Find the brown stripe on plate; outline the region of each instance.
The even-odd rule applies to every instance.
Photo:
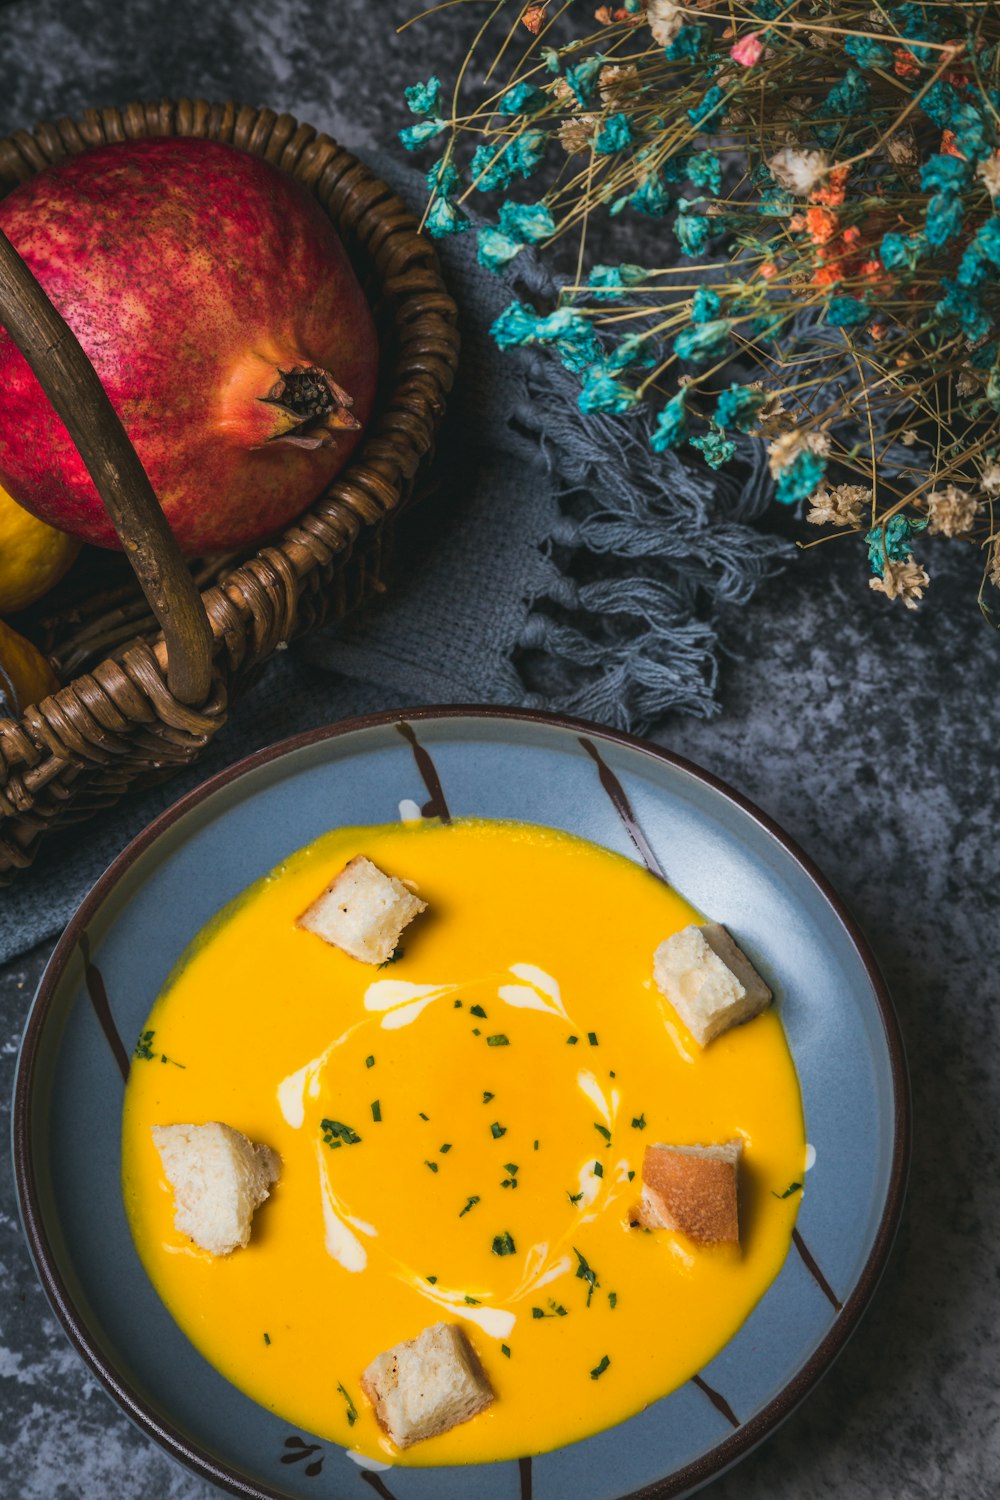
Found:
[[[740,1426],[739,1420],[724,1397],[712,1387],[699,1375],[692,1376],[692,1382],[706,1395],[713,1405],[735,1429]]]
[[[79,948],[83,959],[85,984],[93,1009],[121,1073],[123,1081],[127,1082],[130,1068],[129,1055],[123,1043],[112,1014],[105,985],[99,970],[92,962],[88,934],[83,929],[79,936]]]
[[[615,808],[640,856],[649,871],[669,885],[667,877],[640,827],[626,793],[617,777],[604,760],[591,740],[579,735],[579,743],[597,766],[601,784]]]
[[[450,823],[451,819],[441,782],[432,758],[427,750],[420,744],[412,727],[407,721],[401,720],[396,723],[396,729],[410,745],[418,768],[428,793],[428,801],[421,807],[421,812],[424,817],[437,817],[445,824]]]
[[[843,1305],[834,1292],[807,1246],[797,1226],[792,1232],[793,1242],[805,1266],[825,1296],[837,1312],[842,1311]]]
[[[366,1483],[384,1500],[396,1500],[378,1473],[365,1469],[359,1470],[361,1479]]]
[[[520,1500],[532,1500],[532,1490],[533,1486],[532,1473],[532,1457],[526,1457],[518,1460],[520,1487]]]

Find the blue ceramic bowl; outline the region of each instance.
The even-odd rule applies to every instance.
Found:
[[[25,1228],[41,1281],[72,1342],[130,1417],[179,1460],[232,1493],[275,1500],[362,1499],[366,1488],[392,1500],[600,1500],[687,1494],[749,1451],[793,1409],[832,1361],[855,1326],[882,1270],[901,1208],[908,1145],[907,1080],[896,1020],[868,946],[821,875],[769,819],[715,779],[661,749],[581,723],[501,710],[444,708],[368,719],[314,732],[256,754],[185,797],[135,840],[95,886],[61,939],[43,978],[26,1027],[16,1084],[14,1127],[17,1182]],[[513,1463],[442,1469],[363,1470],[335,1445],[296,1430],[228,1384],[188,1342],[153,1291],[133,1247],[120,1192],[120,1114],[130,1047],[177,956],[221,905],[292,852],[335,825],[392,822],[403,799],[416,799],[427,813],[521,819],[568,830],[659,869],[691,902],[737,932],[775,989],[802,1087],[808,1139],[814,1149],[793,1244],[783,1269],[740,1331],[697,1377],[625,1423],[570,1447]]]

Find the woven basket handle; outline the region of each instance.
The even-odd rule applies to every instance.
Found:
[[[210,688],[213,634],[197,589],[143,467],[91,363],[73,333],[5,235],[0,230],[0,322],[21,351],[76,446],[104,504],[152,612],[162,628],[167,654],[167,685],[175,700],[194,707],[205,702]]]

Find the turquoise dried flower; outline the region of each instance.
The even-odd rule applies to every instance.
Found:
[[[725,353],[728,347],[731,324],[730,319],[720,319],[705,324],[691,327],[680,332],[673,341],[673,349],[680,359],[695,363],[704,363]]]
[[[835,297],[829,303],[826,310],[826,320],[832,327],[848,328],[860,326],[869,320],[872,315],[872,309],[864,302],[852,297]]]
[[[611,155],[630,146],[632,142],[632,134],[630,124],[626,115],[622,113],[614,113],[605,120],[597,134],[594,143],[597,153],[603,155]]]
[[[534,129],[527,129],[521,131],[508,145],[506,159],[511,172],[519,174],[522,178],[527,179],[537,170],[542,161],[549,142],[549,136],[545,131]]]
[[[445,128],[448,122],[443,119],[435,117],[423,120],[413,126],[405,128],[399,131],[398,136],[406,150],[412,152],[418,149]]]
[[[420,116],[433,115],[438,109],[440,101],[441,83],[439,77],[431,76],[426,83],[419,82],[405,89],[404,94],[408,107],[412,113]]]
[[[697,186],[707,190],[716,196],[720,193],[722,184],[722,165],[717,153],[706,149],[690,157],[686,164],[686,177]]]
[[[593,57],[585,60],[573,67],[566,68],[564,77],[580,106],[585,107],[590,103],[595,91],[599,74],[606,61],[602,55],[598,54]]]
[[[604,370],[610,373],[619,373],[629,367],[651,368],[657,361],[654,336],[650,331],[630,335],[620,340],[604,358],[603,365]]]
[[[450,196],[461,183],[461,175],[458,169],[452,161],[446,158],[441,158],[428,169],[425,180],[431,192],[445,196]]]
[[[709,34],[707,28],[685,23],[665,49],[666,58],[671,61],[695,60]]]
[[[925,235],[921,233],[905,236],[895,232],[888,232],[883,236],[879,250],[879,256],[884,266],[889,270],[908,269],[913,270],[929,254],[929,246]]]
[[[612,375],[601,369],[593,369],[586,376],[578,401],[580,410],[586,414],[597,412],[626,413],[636,405],[639,399],[636,392]]]
[[[611,213],[614,214],[627,205],[640,212],[651,217],[664,217],[672,208],[672,200],[661,180],[651,173],[631,194],[627,195],[612,206]]]
[[[540,341],[554,344],[564,367],[576,373],[583,373],[600,361],[602,353],[600,344],[587,320],[569,308],[560,308],[541,320],[536,331]]]
[[[967,338],[977,341],[990,333],[994,325],[994,321],[983,304],[981,292],[943,277],[944,296],[935,304],[935,312],[942,322],[951,326],[958,325]]]
[[[654,451],[659,452],[676,448],[684,441],[687,433],[687,417],[685,408],[686,392],[683,388],[669,400],[657,418],[656,425],[650,438],[650,445]]]
[[[500,207],[498,222],[500,231],[523,244],[536,244],[555,233],[556,226],[551,212],[544,203],[522,204],[506,201]]]
[[[688,118],[695,124],[706,124],[710,118],[720,110],[725,100],[723,89],[717,85],[712,85],[698,105],[692,107],[687,110]]]
[[[540,317],[529,305],[515,301],[510,304],[498,317],[491,326],[490,333],[501,350],[528,345],[534,340]]]
[[[733,384],[718,397],[714,417],[716,424],[721,428],[733,427],[743,433],[750,433],[756,424],[757,417],[768,401],[769,395],[766,391],[753,389],[747,386]]]
[[[960,233],[964,222],[965,209],[962,197],[950,191],[934,195],[927,203],[924,233],[928,244],[935,249],[941,247]]]
[[[710,223],[706,217],[696,214],[689,214],[686,210],[686,200],[680,200],[682,206],[674,222],[674,232],[684,254],[693,256],[704,253],[710,237]]]
[[[506,188],[509,184],[513,173],[510,149],[501,144],[494,145],[481,144],[474,153],[470,165],[470,170],[473,186],[483,192]]]
[[[865,536],[871,570],[876,577],[883,577],[887,561],[902,562],[908,560],[912,555],[910,543],[913,537],[928,526],[927,520],[914,520],[902,514],[897,514],[889,519],[885,524],[874,527]]]
[[[428,210],[425,223],[428,231],[433,238],[438,239],[468,230],[471,226],[471,221],[446,196],[440,195],[434,198]]]
[[[502,271],[524,248],[524,243],[493,227],[485,226],[478,230],[477,257],[480,264],[495,273]]]
[[[827,463],[825,456],[804,448],[794,456],[778,475],[775,496],[780,503],[791,504],[806,498],[816,490],[825,475]]]
[[[969,163],[951,155],[936,154],[930,157],[920,168],[920,177],[921,187],[928,192],[959,192],[971,183],[972,169]]]
[[[613,301],[625,288],[642,283],[646,278],[647,273],[644,267],[629,263],[622,263],[614,266],[599,264],[591,270],[587,283],[588,287],[594,289],[593,301]]]
[[[709,431],[706,435],[690,438],[690,444],[701,451],[711,469],[718,469],[733,458],[736,452],[736,443],[715,431]]]
[[[721,300],[716,291],[709,286],[701,286],[695,291],[692,301],[691,314],[692,322],[696,324],[708,323],[716,318],[721,307]]]
[[[892,51],[885,44],[867,36],[852,36],[845,37],[844,50],[863,68],[890,68],[894,60]]]
[[[523,81],[515,85],[502,96],[499,105],[500,112],[510,115],[533,114],[545,108],[550,101],[544,91]]]

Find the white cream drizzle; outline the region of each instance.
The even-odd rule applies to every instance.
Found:
[[[411,799],[405,798],[399,801],[399,818],[405,823],[422,822],[422,812],[419,804]]]
[[[498,998],[514,1008],[533,1009],[556,1016],[568,1021],[569,1017],[562,1002],[560,985],[556,979],[538,966],[528,963],[516,963],[509,966],[509,972],[523,983],[502,985],[498,989]]]
[[[305,1121],[305,1098],[318,1099],[320,1092],[320,1076],[334,1050],[345,1042],[362,1023],[356,1023],[328,1045],[324,1052],[279,1082],[276,1092],[279,1106],[283,1116],[291,1128],[301,1129]]]
[[[319,1145],[317,1152],[324,1225],[324,1241],[326,1250],[332,1259],[351,1272],[360,1272],[366,1269],[368,1258],[366,1249],[350,1226],[351,1222],[360,1223],[349,1218],[332,1189],[322,1154],[323,1147]],[[371,1226],[366,1226],[366,1230],[375,1233]]]
[[[816,1158],[816,1148],[810,1143],[806,1144],[804,1156],[804,1172],[810,1171],[815,1164]]]
[[[347,1457],[359,1467],[365,1470],[376,1472],[383,1472],[391,1469],[393,1465],[389,1463],[372,1458],[355,1450],[346,1450]]]
[[[427,1006],[437,999],[454,993],[463,986],[454,983],[418,984],[392,979],[376,980],[366,988],[363,1004],[367,1011],[383,1013],[380,1024],[382,1029],[399,1029],[415,1020]]]

